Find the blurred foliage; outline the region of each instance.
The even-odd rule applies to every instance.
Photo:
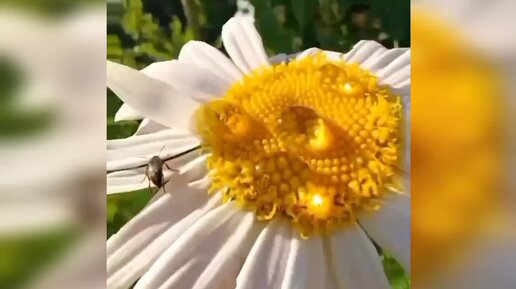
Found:
[[[147,189],[136,191],[129,194],[113,194],[108,196],[107,200],[106,214],[107,212],[107,235],[108,237],[115,233],[129,220],[133,217],[148,203],[152,196],[150,191]]]
[[[410,1],[404,0],[252,0],[257,25],[269,53],[294,52],[315,46],[330,50],[345,51],[351,48],[353,44],[362,39],[371,39],[378,40],[380,32],[390,39],[384,43],[391,47],[394,40],[401,46],[408,46],[410,42]],[[202,40],[212,44],[216,43],[222,26],[237,10],[237,1],[185,0],[181,1],[143,0],[110,0],[108,4],[108,58],[137,68],[141,68],[155,61],[171,59],[177,56],[182,45],[192,39]],[[360,24],[354,19],[365,14],[367,23]],[[187,3],[186,9],[182,8],[182,3]]]
[[[182,45],[188,41],[194,39],[194,34],[192,29],[184,26],[177,16],[174,15],[167,27],[162,27],[157,19],[151,13],[146,13],[143,9],[143,5],[141,0],[125,0],[122,4],[123,9],[121,14],[109,14],[112,10],[108,10],[108,28],[114,23],[119,23],[123,29],[125,35],[113,34],[108,34],[107,38],[108,50],[108,58],[118,61],[131,66],[139,68],[151,62],[171,59],[177,56]]]
[[[57,231],[40,233],[38,234],[30,234],[26,236],[18,236],[0,239],[0,288],[11,288],[11,289],[24,287],[29,282],[35,278],[44,274],[47,269],[55,263],[68,251],[77,239],[77,232],[70,229],[65,229]]]
[[[361,39],[370,39],[379,41],[387,47],[410,45],[410,1],[406,0],[252,0],[255,15],[256,25],[262,37],[267,53],[271,56],[278,53],[292,53],[312,47],[319,47],[324,49],[345,52]],[[241,11],[246,10],[245,1],[229,0],[108,0],[108,22],[107,55],[108,59],[140,69],[156,61],[170,60],[176,58],[183,44],[193,39],[205,41],[223,50],[219,36],[223,24],[237,12],[237,6]],[[114,233],[144,207],[151,197],[151,193],[145,189],[128,194],[119,194],[108,196],[107,212],[108,236]],[[140,123],[136,121],[114,122],[114,115],[122,103],[112,92],[108,91],[107,107],[108,139],[124,138],[134,133]],[[387,254],[382,254],[383,264],[393,288],[398,289],[410,288],[410,281],[397,261]],[[365,18],[365,22],[359,23]]]
[[[43,15],[50,16],[60,16],[65,15],[77,9],[82,7],[86,4],[102,4],[106,1],[98,0],[44,0],[46,1],[38,0],[0,0],[0,5],[8,6],[25,10],[26,11],[32,11]]]
[[[410,1],[406,0],[252,0],[256,21],[256,25],[263,39],[267,52],[271,55],[283,52],[291,53],[312,47],[320,47],[327,50],[346,51],[361,39],[371,39],[381,41],[387,48],[397,44],[401,46],[410,46]],[[239,0],[222,0],[218,1],[206,0],[108,0],[107,5],[108,26],[107,31],[107,55],[108,59],[140,69],[156,61],[170,60],[176,58],[183,44],[193,39],[205,41],[223,50],[219,36],[223,24],[236,13]],[[123,123],[114,123],[113,118],[121,103],[113,94],[108,93],[108,139],[127,137],[137,128],[137,122]],[[366,18],[365,23],[360,24],[357,18]]]
[[[25,107],[20,104],[20,92],[26,85],[23,73],[13,62],[4,57],[0,57],[0,140],[4,141],[11,140],[19,141],[21,138],[30,139],[52,128],[52,125],[55,124],[56,116],[55,111],[47,107]]]
[[[379,34],[384,34],[388,40],[384,42],[385,46],[393,46],[394,39],[402,46],[410,46],[410,2],[406,0],[267,0],[254,0],[256,24],[262,36],[267,50],[271,54],[282,52],[294,52],[313,47],[318,47],[328,50],[347,51],[358,41],[363,39],[382,40]],[[367,18],[366,23],[360,24],[355,19],[362,15]]]

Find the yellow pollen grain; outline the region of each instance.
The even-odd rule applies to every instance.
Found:
[[[277,217],[287,218],[302,236],[332,232],[348,224],[361,209],[372,207],[370,203],[384,194],[387,187],[394,187],[394,173],[399,165],[400,143],[402,136],[400,129],[401,103],[398,96],[392,94],[388,88],[380,86],[375,76],[355,64],[327,59],[324,53],[314,55],[273,66],[261,67],[232,85],[223,97],[202,105],[196,115],[197,130],[210,153],[208,161],[212,183],[210,192],[224,191],[224,201],[235,201],[242,209],[254,211],[259,220],[267,221]]]

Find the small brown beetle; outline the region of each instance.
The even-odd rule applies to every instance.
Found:
[[[159,189],[163,188],[164,192],[166,193],[165,187],[164,187],[167,182],[164,180],[163,167],[164,166],[170,170],[176,172],[180,171],[169,167],[165,161],[171,160],[201,148],[198,146],[168,158],[162,159],[159,156],[165,147],[164,145],[158,154],[152,157],[147,164],[146,172],[143,181],[147,178],[149,179],[149,185],[148,187],[151,192],[151,182]]]
[[[135,169],[146,167],[146,171],[144,177],[141,182],[145,181],[146,177],[149,181],[148,189],[152,192],[151,187],[151,183],[155,185],[159,189],[163,188],[165,191],[164,185],[168,182],[164,180],[163,167],[164,166],[170,170],[178,173],[177,169],[170,168],[166,162],[180,157],[198,150],[202,147],[198,145],[182,152],[162,159],[159,155],[165,147],[164,145],[159,154],[152,157],[148,162],[134,167],[128,168],[119,169],[111,170],[107,170],[108,174],[120,171]]]
[[[151,190],[150,186],[151,182],[159,189],[163,188],[164,192],[166,193],[164,185],[166,184],[165,179],[164,181],[163,166],[164,164],[169,170],[176,171],[177,173],[178,170],[170,168],[167,164],[163,162],[161,158],[158,156],[153,156],[149,161],[147,165],[146,174],[145,172],[145,177],[149,179],[149,191]]]
[[[166,193],[164,185],[167,183],[164,181],[163,167],[164,164],[169,170],[177,172],[178,170],[170,168],[160,157],[159,155],[166,146],[163,146],[158,155],[154,156],[148,161],[146,171],[144,178],[142,181],[143,182],[147,177],[149,180],[148,190],[152,192],[151,187],[151,183],[155,185],[159,189],[163,188],[164,192]]]

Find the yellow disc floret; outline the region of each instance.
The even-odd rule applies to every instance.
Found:
[[[212,191],[222,191],[225,201],[236,201],[242,208],[254,211],[260,220],[269,220],[280,215],[289,218],[303,236],[330,232],[352,220],[359,209],[378,206],[376,200],[384,193],[387,186],[394,186],[394,174],[399,163],[401,103],[399,97],[392,95],[388,88],[378,85],[376,77],[357,65],[338,60],[330,60],[322,53],[273,66],[257,69],[232,86],[223,97],[205,104],[197,111],[197,129],[210,153],[208,163],[212,179]]]

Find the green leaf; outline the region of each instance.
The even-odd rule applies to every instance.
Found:
[[[401,266],[390,254],[384,252],[382,256],[382,260],[385,272],[393,289],[410,289],[410,280]]]
[[[317,38],[322,48],[327,50],[340,51],[345,51],[346,46],[348,42],[346,41],[347,39],[343,37],[341,27],[333,25],[325,25],[321,24],[316,26],[316,30]],[[340,37],[336,36],[340,34]]]
[[[110,223],[111,223],[114,221],[114,217],[117,212],[118,208],[114,202],[109,202],[108,200],[106,207],[107,222]]]
[[[108,119],[113,119],[116,113],[122,104],[122,101],[109,89],[107,89],[107,115]]]
[[[168,60],[172,58],[170,54],[166,52],[158,50],[156,47],[153,43],[146,42],[134,48],[137,49],[139,53],[143,53],[146,54],[151,57],[156,61],[159,61]]]
[[[307,25],[312,22],[313,16],[315,9],[317,6],[316,0],[290,0],[294,14],[294,16],[298,22],[299,26],[299,29],[302,31],[306,26]]]
[[[129,0],[127,4],[126,10],[123,18],[121,24],[125,31],[129,34],[135,39],[139,38],[139,28],[143,12],[141,2],[140,0]]]
[[[48,267],[54,265],[71,247],[77,239],[77,232],[70,228],[63,228],[63,229],[47,231],[41,233],[16,236],[3,236],[0,240],[0,288],[26,288],[29,282],[47,272]]]
[[[108,217],[108,237],[115,233],[125,224],[143,209],[153,195],[148,189],[143,189],[137,191],[125,193],[114,194],[108,195],[107,199]],[[109,216],[113,213],[112,217]]]
[[[402,0],[392,0],[388,1],[380,0],[372,0],[372,12],[381,17],[384,28],[389,35],[394,39],[399,40],[402,46],[410,46],[410,1]]]
[[[113,123],[115,122],[108,123],[107,130],[107,139],[119,139],[126,138],[134,134],[139,126],[138,122],[134,121],[120,121],[120,122]]]
[[[107,53],[108,59],[119,59],[123,56],[123,52],[124,52],[122,48],[120,39],[119,39],[118,35],[111,34],[107,36]]]
[[[288,53],[294,52],[292,50],[293,38],[284,31],[272,9],[270,4],[268,1],[256,0],[252,2],[255,7],[255,23],[260,34],[264,42],[265,47],[274,54],[283,52]]]
[[[33,137],[36,135],[41,134],[50,130],[55,126],[57,118],[57,114],[54,108],[44,108],[32,109],[28,111],[24,109],[20,109],[13,107],[0,107],[0,139],[4,140]]]
[[[126,121],[114,122],[114,117],[116,113],[122,104],[122,101],[116,97],[112,91],[108,89],[107,98],[107,139],[117,139],[129,137],[135,133],[139,125],[138,121]]]

